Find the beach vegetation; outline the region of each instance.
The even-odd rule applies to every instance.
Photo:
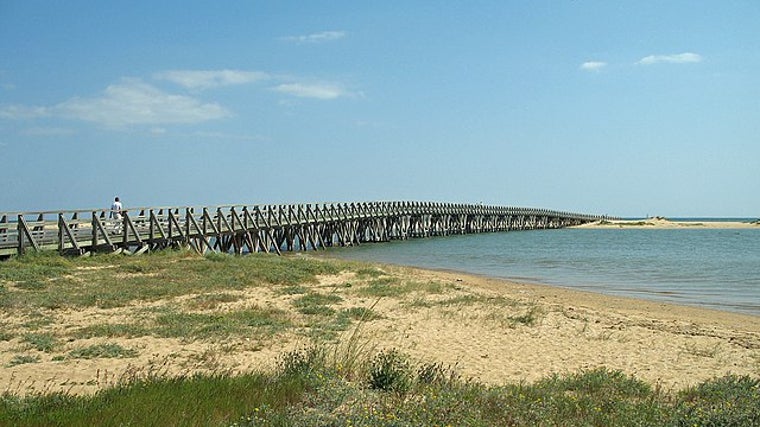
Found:
[[[375,267],[367,266],[357,268],[356,275],[360,278],[377,278],[386,274],[386,273],[379,269]]]
[[[35,350],[43,352],[51,352],[57,344],[57,339],[53,334],[49,333],[26,333],[22,338],[22,342],[25,343]]]
[[[336,425],[409,426],[460,425],[482,426],[501,425],[523,426],[544,425],[580,426],[593,425],[637,426],[644,425],[682,426],[689,425],[749,426],[760,422],[760,381],[746,376],[729,376],[710,380],[676,394],[669,394],[618,371],[600,368],[564,375],[554,375],[533,383],[487,385],[460,377],[453,368],[434,363],[414,364],[408,356],[393,348],[366,355],[365,364],[354,364],[350,376],[329,347],[315,346],[281,354],[274,372],[258,372],[235,375],[220,373],[168,376],[153,372],[133,372],[92,396],[79,396],[66,393],[38,393],[22,396],[7,391],[0,396],[0,425],[32,426],[51,425],[156,425],[313,426]]]
[[[370,308],[364,307],[351,307],[341,311],[342,314],[353,320],[360,321],[370,321],[383,318],[384,317]]]
[[[620,222],[616,223],[616,225],[623,226],[653,226],[655,225],[651,222],[645,221],[637,221],[633,222]]]
[[[110,358],[129,358],[138,356],[138,351],[130,348],[125,348],[118,344],[112,343],[104,343],[102,344],[97,344],[86,347],[73,350],[69,352],[69,356],[76,359]]]
[[[70,337],[74,339],[86,339],[102,337],[109,338],[135,338],[150,335],[150,330],[145,326],[135,323],[97,323],[81,327],[71,333]]]
[[[6,367],[11,367],[19,365],[32,363],[36,363],[40,361],[40,357],[37,355],[28,355],[15,355],[10,361]]]
[[[355,290],[357,295],[367,297],[401,298],[413,293],[424,294],[442,294],[446,289],[450,289],[450,285],[435,281],[403,280],[397,277],[391,276],[383,276],[371,280],[364,286],[359,287]]]
[[[219,293],[205,293],[195,296],[186,303],[189,310],[212,310],[217,308],[224,304],[234,302],[240,300],[242,296],[224,292]]]
[[[170,338],[178,338],[184,341],[191,341],[201,339],[220,341],[234,335],[244,335],[261,339],[270,337],[280,330],[290,325],[290,319],[285,312],[274,308],[267,308],[251,307],[246,309],[226,312],[202,313],[184,312],[171,310],[158,314],[155,319],[155,324],[151,325],[151,334],[159,337]]]
[[[544,314],[542,309],[536,305],[530,305],[524,313],[518,315],[508,316],[513,325],[517,325],[532,326],[539,322],[539,321],[543,316]]]
[[[379,301],[404,304],[405,299],[454,312],[460,307],[481,306],[486,309],[479,319],[500,319],[506,326],[538,325],[544,315],[540,304],[468,293],[442,281],[410,280],[371,266],[297,256],[252,255],[239,257],[215,253],[203,257],[180,251],[166,251],[139,257],[103,254],[77,260],[37,254],[0,263],[1,299],[4,312],[0,341],[19,352],[2,367],[15,370],[37,368],[36,363],[79,363],[103,358],[124,359],[132,366],[119,376],[98,371],[97,390],[88,395],[49,390],[67,380],[59,378],[41,390],[7,385],[0,389],[0,426],[101,425],[306,426],[343,425],[386,426],[496,425],[525,426],[760,425],[760,379],[746,376],[717,377],[682,391],[663,390],[622,372],[603,367],[549,376],[534,382],[487,384],[460,375],[458,366],[445,365],[434,360],[419,360],[395,348],[379,348],[368,326],[382,317]],[[284,334],[310,340],[303,347],[282,353],[270,369],[235,372],[222,359],[238,348],[259,350]],[[118,340],[145,336],[204,344],[192,357],[131,365],[144,351]],[[65,312],[106,313],[62,328]],[[319,284],[321,275],[350,275],[352,287]],[[710,357],[711,346],[684,350]],[[257,299],[245,300],[245,290],[253,290]],[[348,295],[373,299],[357,304]],[[564,312],[568,316],[590,322],[579,313]]]
[[[340,302],[342,299],[339,295],[331,294],[325,295],[317,293],[309,293],[295,299],[293,303],[299,312],[303,314],[329,316],[335,313],[335,310],[330,305]]]
[[[400,395],[404,394],[411,388],[413,371],[412,367],[407,356],[395,349],[391,349],[381,351],[370,360],[370,367],[368,375],[368,384],[371,389],[394,392]]]

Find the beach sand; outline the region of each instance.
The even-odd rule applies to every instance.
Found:
[[[695,228],[710,229],[738,229],[755,228],[760,229],[760,220],[751,222],[721,221],[673,221],[663,217],[650,217],[652,218],[629,220],[607,220],[597,221],[573,227],[574,228],[627,228],[650,229],[691,229]]]
[[[336,294],[343,299],[332,308],[371,307],[381,318],[363,322],[357,334],[368,349],[396,348],[410,355],[415,362],[437,362],[454,367],[461,375],[489,384],[531,382],[555,373],[561,374],[600,367],[619,370],[672,392],[718,376],[730,374],[760,376],[760,317],[582,292],[555,287],[511,282],[460,273],[378,265],[384,276],[419,285],[419,290],[380,298],[361,296],[362,279],[351,273],[321,277],[318,284],[305,284],[313,293]],[[131,376],[155,373],[177,375],[198,372],[244,372],[259,369],[272,369],[282,352],[310,345],[305,334],[291,329],[263,341],[241,336],[217,341],[166,339],[153,337],[69,339],[77,328],[104,322],[125,323],[167,303],[181,305],[183,301],[173,300],[111,309],[53,310],[40,314],[54,319],[48,330],[65,341],[52,352],[38,352],[28,349],[19,337],[0,342],[0,391],[20,394],[57,391],[89,394]],[[241,291],[240,299],[212,310],[232,310],[244,307],[274,307],[293,311],[293,296],[257,288]],[[137,350],[138,357],[86,359],[67,357],[71,350],[106,342]],[[0,326],[17,328],[33,319],[15,318],[7,313],[0,315]],[[20,353],[36,355],[40,361],[12,366],[11,360]],[[354,333],[353,327],[341,333],[345,341]],[[309,323],[294,312],[294,322]]]

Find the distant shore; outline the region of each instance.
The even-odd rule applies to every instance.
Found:
[[[620,220],[601,220],[573,227],[574,228],[590,228],[599,229],[620,228],[643,229],[691,229],[695,228],[708,229],[739,229],[756,228],[760,229],[760,220],[756,220],[751,222],[729,221],[712,221],[690,220],[672,220],[662,217],[651,217],[644,219]]]

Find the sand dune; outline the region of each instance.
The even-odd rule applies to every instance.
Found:
[[[375,349],[396,347],[420,362],[439,362],[456,367],[463,376],[492,384],[535,380],[554,373],[563,373],[604,366],[626,372],[668,390],[683,388],[716,376],[733,374],[760,376],[760,317],[599,295],[540,285],[523,284],[458,273],[380,266],[388,276],[423,283],[437,283],[440,291],[411,293],[400,297],[366,298],[355,293],[360,280],[350,274],[323,277],[319,284],[306,285],[316,292],[340,294],[342,300],[336,307],[372,306],[383,318],[362,323],[361,338]],[[0,390],[21,393],[62,390],[88,394],[135,373],[156,372],[180,374],[226,370],[236,372],[273,368],[280,352],[308,345],[309,340],[296,331],[288,330],[266,341],[238,337],[217,341],[190,341],[151,337],[71,340],[52,353],[41,353],[39,362],[11,366],[11,361],[23,345],[18,338],[0,342]],[[61,334],[89,324],[107,321],[128,321],[151,307],[134,306],[111,309],[63,310],[55,313],[55,331]],[[102,341],[115,342],[139,352],[138,357],[82,359],[60,357],[73,349]],[[241,299],[215,310],[227,310],[247,306],[277,307],[292,311],[290,296],[254,289],[243,291]],[[3,314],[0,323],[11,328],[30,320]],[[350,280],[352,287],[338,286]]]

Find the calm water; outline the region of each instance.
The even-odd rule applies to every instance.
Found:
[[[709,230],[705,229],[648,230],[634,229],[565,229],[561,230],[544,230],[443,237],[363,245],[359,247],[331,249],[331,253],[343,258],[391,263],[431,268],[450,269],[497,277],[575,288],[609,294],[630,296],[760,315],[760,229]]]

